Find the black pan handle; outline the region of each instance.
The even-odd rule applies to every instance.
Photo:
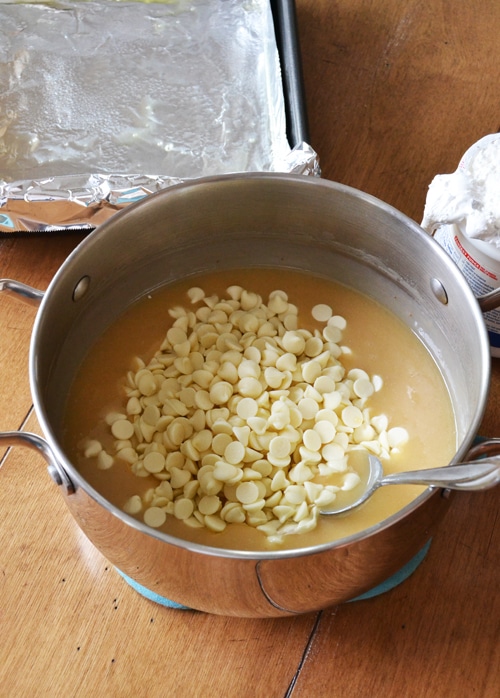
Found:
[[[275,28],[277,46],[280,57],[287,127],[287,135],[289,143],[292,148],[304,142],[310,145],[308,123],[304,92],[301,56],[298,37],[296,10],[294,0],[270,0]]]

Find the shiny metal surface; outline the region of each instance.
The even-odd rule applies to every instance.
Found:
[[[52,480],[59,486],[61,486],[66,494],[73,494],[75,489],[65,470],[54,455],[52,450],[47,441],[36,434],[22,431],[0,432],[0,444],[8,446],[24,446],[40,452],[47,464],[47,469]]]
[[[487,312],[500,307],[500,289],[495,290],[481,296],[477,299],[482,311]]]
[[[19,297],[27,303],[34,306],[39,306],[43,297],[43,292],[33,288],[30,286],[12,279],[0,279],[0,292],[5,292]]]
[[[222,614],[244,616],[288,615],[310,611],[352,598],[385,579],[407,562],[426,542],[449,505],[436,491],[428,490],[399,514],[362,534],[314,549],[257,553],[209,548],[179,540],[143,525],[112,506],[87,484],[65,455],[61,439],[64,402],[77,366],[93,341],[124,309],[143,295],[171,281],[209,270],[244,267],[294,268],[335,279],[371,296],[397,314],[427,346],[440,368],[449,389],[456,415],[458,439],[456,461],[462,460],[469,450],[484,412],[489,382],[489,346],[481,311],[465,280],[439,245],[406,216],[361,191],[323,180],[290,175],[249,174],[211,178],[172,187],[118,213],[82,242],[57,273],[42,300],[33,332],[30,356],[30,378],[36,412],[53,456],[74,485],[76,492],[64,498],[83,531],[115,566],[144,586],[191,607]],[[443,305],[434,292],[436,278],[445,290],[448,302]],[[73,294],[82,278],[87,278],[84,294]]]

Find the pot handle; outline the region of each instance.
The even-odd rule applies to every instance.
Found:
[[[478,302],[483,313],[500,307],[500,288],[497,289],[493,290],[486,294],[477,297]]]
[[[44,293],[32,287],[17,281],[10,279],[0,279],[0,292],[3,291],[17,296],[21,300],[30,305],[39,306],[40,303],[44,295]]]
[[[0,445],[14,446],[17,445],[25,446],[37,451],[42,455],[47,463],[47,469],[52,480],[59,486],[63,486],[67,495],[73,494],[76,490],[74,485],[58,461],[47,442],[41,437],[33,433],[11,431],[13,432],[0,432]]]
[[[500,438],[487,438],[480,441],[470,448],[466,456],[463,465],[466,472],[467,470],[467,464],[480,466],[486,466],[486,459],[492,456],[493,468],[484,475],[477,475],[468,480],[464,480],[463,484],[457,484],[450,489],[475,490],[481,490],[491,488],[500,483],[500,463],[497,464],[496,461],[500,455]],[[445,488],[444,491],[449,493],[449,488]]]
[[[470,448],[464,460],[468,462],[488,456],[500,455],[500,438],[487,438],[480,441]]]

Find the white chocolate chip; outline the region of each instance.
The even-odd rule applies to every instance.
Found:
[[[229,464],[234,465],[240,464],[243,460],[245,455],[245,446],[238,441],[231,441],[226,447],[224,451],[224,458]]]
[[[320,322],[327,322],[332,316],[332,309],[329,305],[325,304],[316,304],[312,309],[311,313],[314,319]]]
[[[128,499],[123,508],[125,512],[134,515],[140,513],[142,510],[142,501],[140,495],[133,495]]]
[[[187,497],[181,497],[174,502],[173,514],[176,518],[181,520],[185,520],[191,517],[193,513],[194,509],[194,504],[192,499]]]
[[[165,457],[161,453],[157,452],[149,452],[144,458],[144,468],[150,473],[159,473],[164,469],[165,465]]]
[[[259,491],[257,485],[253,482],[245,482],[237,486],[236,493],[237,500],[243,504],[250,504],[256,501],[259,495]]]
[[[163,509],[159,507],[150,507],[145,510],[143,517],[146,524],[151,527],[156,528],[160,527],[165,523],[167,515]]]
[[[361,481],[360,477],[357,473],[353,472],[349,472],[344,475],[344,480],[341,489],[344,491],[348,491],[354,489]]]
[[[305,346],[305,341],[303,337],[298,332],[294,331],[287,331],[282,338],[282,343],[285,351],[289,352],[297,356],[303,353]]]
[[[102,444],[97,440],[93,439],[85,442],[84,449],[83,453],[86,458],[92,458],[97,456],[103,449]]]
[[[187,294],[189,299],[190,299],[193,304],[200,302],[204,297],[205,295],[204,290],[198,287],[193,287],[188,290]]]
[[[398,448],[407,443],[409,436],[407,430],[401,427],[394,427],[388,430],[387,434],[389,446],[392,448]]]
[[[120,440],[129,439],[133,436],[134,432],[134,427],[132,423],[126,419],[117,419],[111,426],[111,432],[115,438]]]
[[[114,458],[104,450],[101,450],[97,456],[97,467],[102,470],[106,470],[110,468],[114,465]]]

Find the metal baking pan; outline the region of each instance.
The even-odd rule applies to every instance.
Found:
[[[242,171],[277,171],[319,175],[318,156],[309,144],[309,138],[294,0],[257,0],[244,6],[237,0],[227,0],[214,7],[209,0],[177,0],[168,3],[116,2],[112,0],[62,0],[30,4],[16,0],[0,4],[0,235],[6,236],[74,230],[90,231],[119,209],[153,192],[187,178]],[[141,102],[133,91],[135,85],[144,90]]]

